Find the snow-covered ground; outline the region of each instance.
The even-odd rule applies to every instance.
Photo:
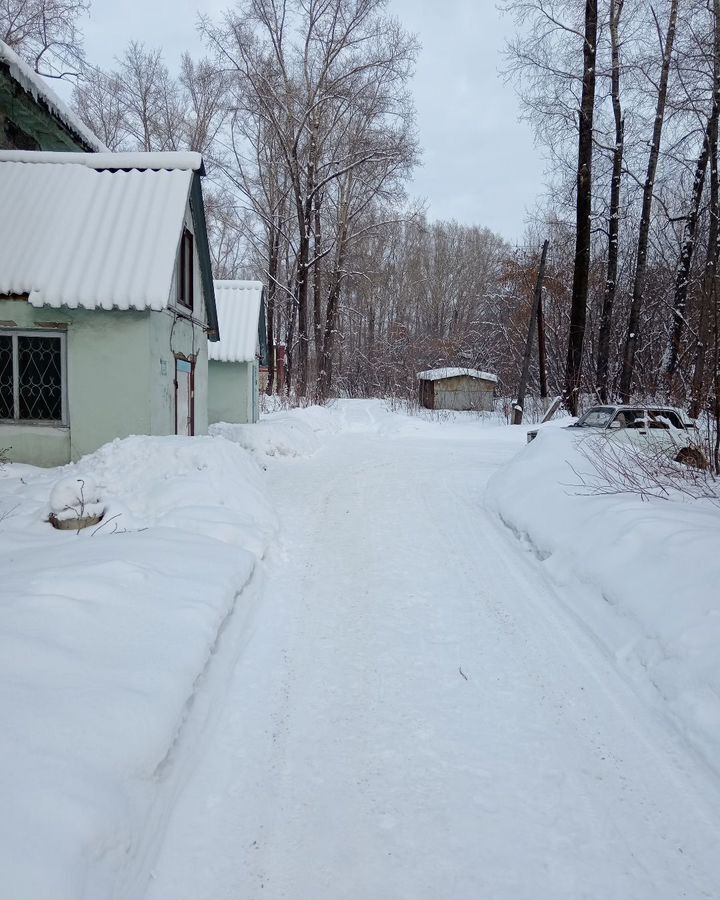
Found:
[[[204,726],[211,718],[241,642],[223,635],[246,629],[260,595],[256,566],[278,525],[266,499],[259,468],[243,450],[223,439],[131,438],[108,445],[79,463],[60,470],[42,470],[15,464],[0,469],[0,808],[0,896],[5,900],[93,900],[141,897],[167,816],[202,748]],[[106,513],[102,524],[79,532],[54,530],[46,521],[51,494],[60,477],[96,483]]]
[[[718,705],[718,508],[705,504],[577,495],[568,461],[580,466],[568,433],[553,427],[527,448],[524,431],[470,414],[404,415],[377,401],[346,401],[325,408],[274,412],[256,426],[216,426],[211,438],[130,439],[109,445],[75,466],[47,472],[13,464],[0,473],[0,757],[0,899],[5,900],[377,900],[457,898],[644,900],[720,897],[720,794]],[[85,479],[106,509],[103,525],[78,533],[55,531],[44,522],[52,489],[61,476]]]
[[[525,466],[540,450],[524,447],[524,429],[484,424],[473,415],[440,420],[391,414],[380,402],[345,402],[318,416],[313,410],[283,413],[282,438],[272,439],[272,416],[261,439],[240,429],[232,435],[262,460],[267,484],[281,517],[281,542],[265,557],[266,583],[253,637],[239,658],[209,749],[181,797],[153,874],[146,900],[313,900],[531,898],[673,899],[720,897],[720,790],[716,772],[693,750],[673,711],[647,677],[611,644],[629,620],[647,638],[651,611],[675,600],[680,577],[706,593],[707,561],[694,583],[688,566],[665,585],[655,579],[646,618],[636,618],[619,591],[610,605],[604,598],[603,565],[582,569],[580,557],[612,550],[624,526],[605,513],[603,530],[590,523],[594,543],[579,550],[585,525],[608,498],[568,498],[554,465],[539,464],[552,483],[535,492]],[[663,534],[635,519],[626,532],[627,563],[645,565],[645,551],[666,565]],[[291,452],[287,424],[311,420],[315,439]],[[561,511],[576,499],[582,512],[559,530]],[[533,511],[532,521],[517,523],[522,498]],[[547,544],[517,540],[518,532],[543,536]],[[656,509],[644,506],[648,521],[657,521]]]

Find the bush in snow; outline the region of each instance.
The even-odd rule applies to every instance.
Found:
[[[50,495],[50,508],[49,521],[55,528],[82,528],[100,521],[105,511],[97,484],[92,476],[71,476],[62,479],[55,484]]]
[[[614,494],[623,493],[634,494],[644,499],[652,498],[661,499],[707,499],[720,503],[720,480],[707,468],[690,463],[686,464],[673,460],[663,448],[649,445],[622,444],[598,435],[578,443],[577,448],[580,454],[593,468],[589,471],[580,471],[570,464],[579,481],[576,487],[581,487],[587,494]],[[693,447],[687,449],[688,454],[695,452]]]

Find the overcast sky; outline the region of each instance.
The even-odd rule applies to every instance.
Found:
[[[501,53],[511,22],[497,11],[494,0],[390,0],[390,9],[420,40],[422,47],[414,83],[423,164],[417,171],[411,192],[427,201],[430,218],[455,218],[467,224],[479,224],[492,228],[513,242],[521,240],[526,215],[541,188],[543,166],[528,125],[518,122],[518,104],[512,88],[498,76]],[[84,27],[88,60],[108,68],[132,38],[152,47],[162,47],[167,65],[173,69],[186,48],[195,55],[203,51],[196,29],[198,11],[214,16],[230,4],[225,0],[211,0],[198,6],[198,0],[93,0],[91,17]]]

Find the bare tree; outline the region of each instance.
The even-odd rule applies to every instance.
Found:
[[[611,46],[611,91],[615,136],[612,154],[612,169],[608,227],[607,273],[598,338],[596,381],[598,395],[602,403],[607,402],[610,346],[613,320],[613,312],[617,290],[619,252],[620,210],[625,127],[620,94],[621,69],[619,27],[625,0],[610,0],[609,23]]]
[[[650,232],[652,207],[655,191],[655,185],[665,114],[670,68],[676,31],[679,0],[671,0],[667,29],[663,40],[658,23],[658,38],[661,43],[662,62],[657,92],[657,101],[646,175],[643,190],[642,209],[639,227],[635,269],[631,304],[626,336],[620,384],[620,393],[624,402],[628,402],[630,398],[640,326],[640,316],[645,295],[648,261],[648,248]]]
[[[706,376],[705,372],[707,352],[712,332],[712,325],[716,325],[718,262],[718,255],[720,236],[720,179],[718,175],[718,123],[720,116],[720,0],[713,0],[713,88],[709,135],[710,187],[706,257],[700,297],[696,347],[693,368],[690,401],[690,414],[696,418],[701,412]],[[714,409],[718,410],[717,395]],[[717,341],[717,327],[714,334]]]
[[[164,62],[160,49],[149,50],[142,44],[133,40],[129,45],[113,71],[87,67],[73,94],[73,104],[84,122],[113,150],[135,149],[146,151],[190,149],[202,153],[210,164],[221,154],[218,144],[221,130],[227,117],[227,86],[224,74],[207,60],[194,61],[187,53],[182,56],[178,77],[172,76]]]
[[[708,161],[713,141],[713,132],[718,127],[714,108],[709,116],[700,153],[696,164],[691,195],[690,206],[685,223],[682,245],[676,276],[671,331],[664,360],[663,373],[665,395],[669,397],[672,391],[672,381],[677,369],[683,333],[686,325],[687,299],[691,265],[695,248],[695,241]]]
[[[90,0],[0,0],[0,39],[10,47],[31,65],[35,71],[49,78],[65,78],[76,77],[81,73],[84,63],[83,36],[78,20],[89,13]]]
[[[583,71],[582,88],[579,112],[579,133],[577,167],[576,221],[576,239],[570,323],[564,394],[564,402],[573,415],[577,414],[581,372],[583,346],[586,322],[591,242],[593,126],[595,98],[598,14],[597,0],[586,0],[583,46]]]
[[[245,158],[237,182],[267,226],[274,217],[266,204],[268,179],[260,170],[268,165],[283,176],[274,181],[287,184],[287,200],[295,221],[283,236],[293,256],[287,337],[295,339],[294,321],[297,316],[297,391],[304,395],[310,379],[311,334],[314,329],[316,354],[332,353],[333,327],[322,326],[322,302],[333,312],[342,279],[347,243],[353,233],[346,222],[351,198],[364,189],[365,203],[380,191],[375,174],[381,165],[396,178],[412,164],[415,152],[411,107],[403,86],[410,75],[417,43],[397,23],[383,15],[386,0],[246,0],[219,25],[204,21],[204,30],[233,81],[241,132],[244,120],[254,122],[253,133],[264,138],[274,150],[273,162],[257,157],[258,172],[251,174],[253,150],[240,146],[235,159]],[[332,257],[335,267],[325,278],[320,267]]]
[[[73,95],[73,104],[81,119],[102,142],[108,148],[113,151],[122,149],[128,142],[129,136],[123,99],[123,82],[118,74],[88,69],[83,79],[75,88]]]

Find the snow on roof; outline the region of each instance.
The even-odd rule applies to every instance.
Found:
[[[169,300],[177,250],[193,175],[190,170],[98,171],[83,163],[85,154],[52,154],[68,161],[34,163],[5,161],[6,154],[0,154],[0,195],[3,204],[0,219],[0,294],[28,294],[32,306],[137,309],[164,309]]]
[[[203,157],[197,152],[99,152],[95,153],[36,151],[0,150],[0,162],[17,162],[39,164],[64,164],[83,165],[94,170],[149,170],[182,170],[203,171]]]
[[[418,380],[433,381],[461,376],[467,376],[497,383],[499,378],[494,374],[473,369],[467,368],[439,368],[417,373]]]
[[[49,86],[41,75],[37,73],[8,46],[0,40],[0,61],[7,65],[11,76],[26,92],[31,94],[38,101],[43,101],[53,115],[63,123],[68,129],[79,137],[90,147],[98,151],[107,151],[108,149],[85,125],[82,121],[58,96]]]
[[[227,280],[215,280],[214,288],[221,340],[208,345],[209,359],[224,362],[246,362],[255,359],[258,345],[258,331],[263,285],[260,281]]]

